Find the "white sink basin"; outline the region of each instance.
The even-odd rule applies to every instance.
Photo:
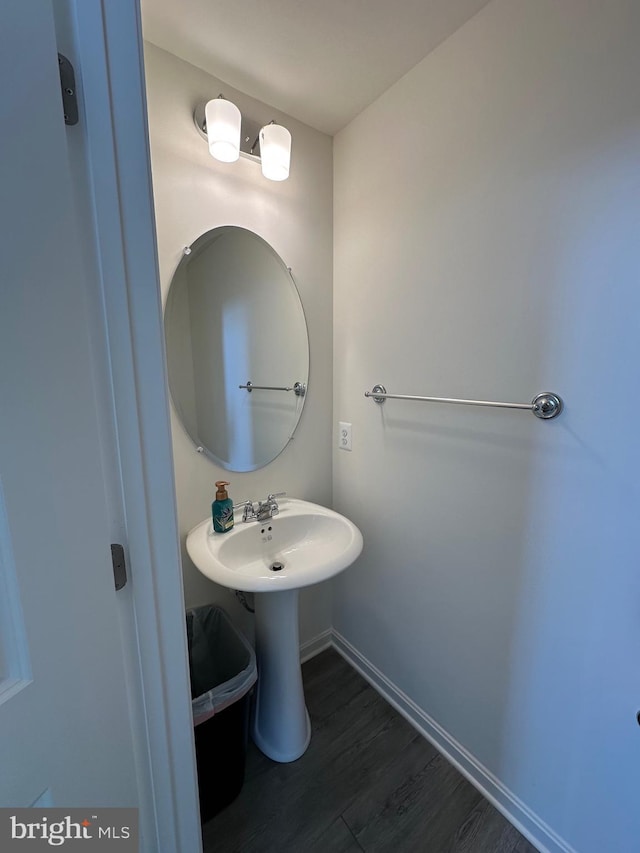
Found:
[[[363,545],[362,535],[356,526],[345,517],[327,508],[299,499],[282,499],[279,514],[263,523],[241,521],[242,510],[236,511],[235,524],[231,531],[221,534],[213,532],[211,520],[204,521],[191,530],[187,537],[187,550],[196,567],[207,577],[219,584],[233,589],[250,592],[270,592],[297,589],[328,579],[348,567],[360,555]]]

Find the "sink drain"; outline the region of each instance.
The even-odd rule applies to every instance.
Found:
[[[284,568],[284,564],[276,561],[270,566],[270,570],[274,572],[278,572],[282,570]]]

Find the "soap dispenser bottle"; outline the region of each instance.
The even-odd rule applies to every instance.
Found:
[[[232,529],[234,524],[233,505],[232,501],[229,497],[226,488],[229,484],[227,481],[217,481],[215,484],[217,489],[215,500],[212,504],[212,511],[213,531],[219,533],[225,533]]]

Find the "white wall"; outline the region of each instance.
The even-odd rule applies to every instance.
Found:
[[[163,299],[184,248],[210,228],[231,224],[250,229],[266,240],[292,269],[305,311],[310,337],[310,370],[309,391],[294,439],[277,459],[259,471],[241,474],[223,471],[198,453],[172,411],[172,422],[179,523],[182,539],[186,606],[215,601],[226,607],[249,636],[252,632],[252,619],[237,604],[232,594],[204,578],[192,565],[183,546],[187,531],[209,514],[216,479],[230,479],[230,495],[236,501],[260,498],[277,491],[327,504],[331,502],[332,221],[332,140],[328,137],[235,90],[197,68],[152,45],[145,44],[145,57],[153,178]],[[230,165],[215,162],[193,124],[193,108],[200,102],[222,93],[235,102],[243,114],[265,123],[274,118],[289,128],[293,137],[290,179],[281,184],[264,179],[258,165],[243,159]],[[300,598],[301,641],[306,642],[330,626],[330,587],[326,583],[303,591]]]
[[[640,245],[640,4],[633,0],[495,0],[345,128],[335,139],[334,228],[334,420],[353,421],[353,452],[334,452],[334,506],[352,517],[364,532],[365,555],[335,582],[335,628],[416,706],[416,713],[442,727],[476,762],[477,779],[510,795],[515,819],[530,817],[540,845],[589,853],[629,853],[638,849],[640,770],[638,651],[640,647],[639,493]],[[567,401],[564,415],[545,423],[524,412],[389,401],[381,408],[362,394],[376,382],[391,392],[527,402],[542,389],[559,392]]]

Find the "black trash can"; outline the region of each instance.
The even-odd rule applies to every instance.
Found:
[[[186,616],[193,715],[201,816],[202,823],[209,820],[237,797],[243,785],[248,732],[250,692],[257,679],[257,668],[254,650],[243,635],[236,629],[223,609],[212,604],[187,610]]]

